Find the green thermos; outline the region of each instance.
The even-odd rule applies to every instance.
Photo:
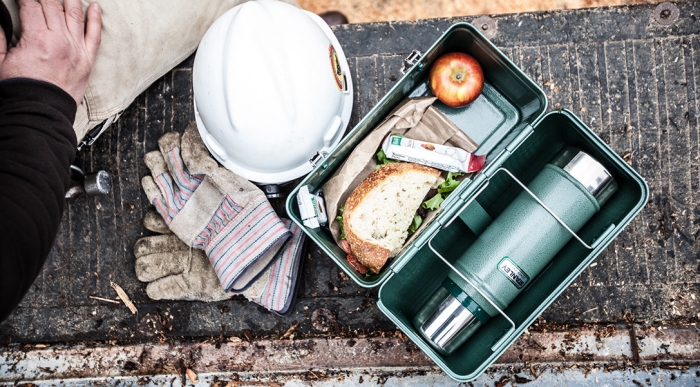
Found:
[[[453,265],[503,311],[564,246],[572,238],[572,234],[567,230],[527,192],[523,191],[515,199],[484,231]],[[527,188],[574,232],[578,232],[616,190],[617,186],[611,175],[597,160],[576,148],[566,147],[530,182]],[[412,321],[420,333],[438,352],[447,355],[464,343],[482,324],[499,313],[484,297],[452,270],[438,289],[420,310]]]

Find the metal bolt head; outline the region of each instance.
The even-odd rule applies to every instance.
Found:
[[[497,28],[496,24],[494,20],[488,16],[482,16],[472,21],[472,25],[476,26],[481,32],[485,36],[491,40],[495,36],[497,32]]]
[[[657,5],[654,11],[654,17],[657,22],[662,25],[666,26],[671,25],[677,21],[679,17],[680,13],[679,8],[674,4],[670,2],[664,2]]]

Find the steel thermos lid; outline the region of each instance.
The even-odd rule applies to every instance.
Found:
[[[440,348],[444,349],[452,341],[454,337],[475,320],[475,316],[456,299],[452,294],[448,294],[426,321],[422,324],[421,329],[429,340]]]
[[[600,205],[603,205],[609,198],[616,188],[616,183],[609,171],[597,160],[586,153],[576,148],[570,147],[566,147],[552,160],[551,164],[561,168],[576,180],[581,183],[588,192],[596,198]]]

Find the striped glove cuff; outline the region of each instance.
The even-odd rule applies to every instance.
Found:
[[[268,265],[284,242],[288,239],[291,233],[274,211],[264,195],[260,195],[243,208],[234,203],[228,195],[205,228],[193,242],[193,247],[204,249],[211,263],[225,290],[229,291],[241,289],[249,285],[249,281],[259,274]]]
[[[285,315],[289,313],[294,300],[297,287],[297,280],[302,261],[302,253],[305,236],[304,232],[295,224],[286,218],[284,222],[291,232],[292,236],[279,251],[270,267],[250,288],[243,292],[250,300],[279,315]]]

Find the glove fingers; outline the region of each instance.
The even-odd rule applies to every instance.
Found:
[[[189,269],[189,264],[191,256],[190,248],[183,243],[175,235],[169,234],[142,238],[137,241],[134,246],[134,254],[136,257],[135,269],[137,278],[143,282],[147,282],[155,280],[162,277],[182,273]]]
[[[137,277],[141,282],[150,282],[167,276],[171,276],[181,274],[186,269],[189,252],[168,252],[166,253],[158,253],[147,255],[136,260],[135,268]]]
[[[135,267],[137,278],[144,282],[150,282],[146,288],[146,293],[151,299],[214,301],[227,299],[232,296],[224,291],[208,259],[203,251],[190,248],[172,234],[140,238],[134,246],[134,253],[137,258]],[[152,211],[150,216],[157,217]]]
[[[187,296],[189,295],[188,286],[182,275],[173,275],[153,281],[147,285],[146,290],[148,297],[154,300],[190,300]]]
[[[231,294],[226,294],[223,289],[212,294],[196,289],[187,282],[184,275],[179,275],[162,278],[152,282],[146,286],[146,294],[153,300],[173,300],[196,301],[219,301],[231,298]]]
[[[144,176],[141,181],[142,186],[148,198],[149,202],[155,206],[156,210],[160,213],[163,218],[168,220],[168,221],[172,220],[176,213],[177,212],[173,212],[168,203],[163,196],[161,190],[154,180],[151,176]]]
[[[150,210],[145,216],[143,220],[144,227],[149,230],[155,232],[162,234],[170,234],[172,233],[162,216],[158,212]]]
[[[173,234],[168,234],[164,235],[159,235],[140,238],[134,245],[134,254],[137,259],[151,254],[184,251],[189,251],[191,248],[181,241],[178,237]]]
[[[182,192],[179,186],[175,183],[169,170],[168,165],[159,151],[153,151],[148,153],[144,157],[144,161],[151,172],[151,176],[147,176],[142,179],[142,186],[148,197],[150,202],[155,205],[157,209],[168,221],[172,220],[175,216],[182,208],[187,199],[191,194],[191,192]]]
[[[189,171],[194,174],[203,174],[210,175],[215,171],[220,168],[218,164],[210,155],[197,130],[195,122],[188,125],[182,137],[182,143],[181,148],[182,158]]]
[[[158,143],[159,147],[162,157],[167,159],[167,154],[171,152],[174,148],[180,148],[180,134],[174,131],[172,131],[165,134],[158,139]]]
[[[152,151],[144,154],[144,162],[151,172],[152,176],[155,178],[169,170],[162,154],[158,151]]]
[[[167,253],[158,253],[145,256],[136,260],[135,269],[137,278],[142,282],[150,282],[164,277],[182,274],[188,264],[187,259],[189,261],[188,252],[171,252]]]
[[[151,172],[151,181],[155,182],[160,192],[160,196],[168,201],[166,202],[161,199],[161,202],[171,207],[176,195],[178,194],[178,189],[174,184],[166,162],[161,153],[157,151],[148,152],[144,157],[144,162]],[[152,188],[152,186],[148,187],[144,184],[142,178],[142,184],[152,204],[154,201],[150,198],[155,195],[150,193],[146,190]]]
[[[145,192],[150,203],[152,203],[157,199],[162,200],[162,193],[151,176],[144,176],[141,181],[144,192]]]
[[[200,287],[201,281],[193,281],[194,278],[185,274],[170,276],[149,283],[146,288],[146,292],[149,298],[156,300],[176,300],[199,301],[218,301],[230,298],[233,294],[227,294],[220,285],[217,280],[215,284],[219,288],[204,287]]]
[[[182,159],[181,152],[181,142],[179,133],[175,132],[169,132],[162,136],[158,141],[162,156],[173,179],[184,200],[187,200],[200,184],[204,176],[192,176],[186,167]]]

